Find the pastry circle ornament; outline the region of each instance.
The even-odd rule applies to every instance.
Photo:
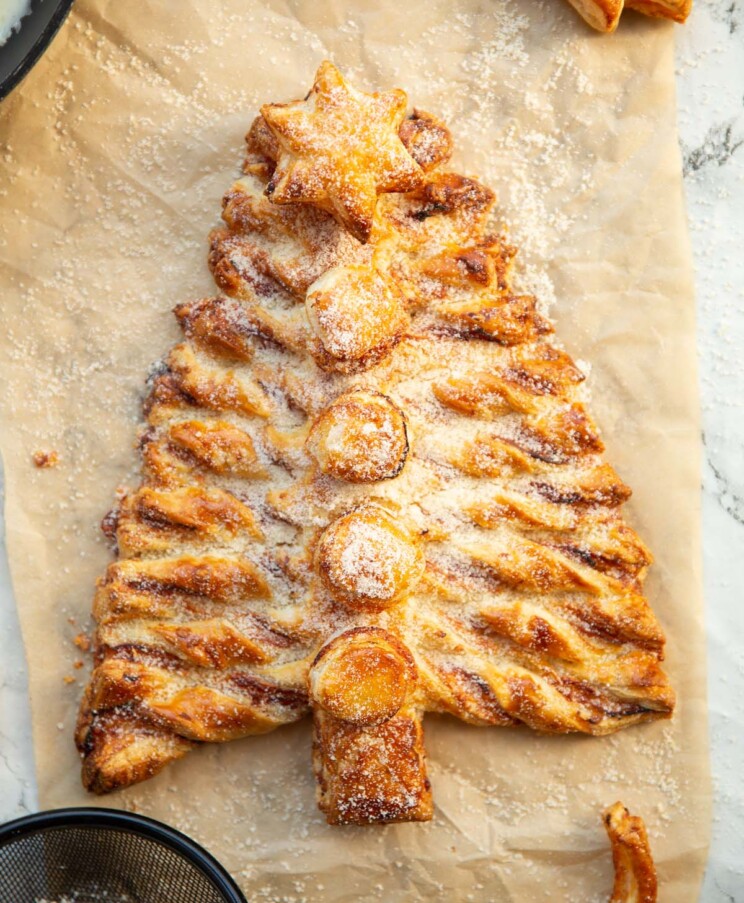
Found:
[[[368,390],[352,390],[341,395],[322,411],[311,428],[305,447],[314,457],[323,473],[349,483],[370,483],[394,478],[400,473],[405,463],[409,448],[405,416],[395,403],[382,393]]]
[[[322,535],[316,553],[317,567],[322,581],[334,597],[355,609],[385,609],[401,599],[422,575],[424,567],[423,554],[412,534],[381,506],[373,503],[361,506],[332,522]]]
[[[379,628],[360,628],[351,629],[335,637],[321,649],[310,670],[309,685],[311,698],[326,711],[340,720],[362,726],[371,726],[387,721],[399,711],[416,679],[416,669],[410,653],[403,644],[387,631]]]

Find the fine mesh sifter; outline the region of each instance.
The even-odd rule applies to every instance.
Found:
[[[40,813],[22,818],[0,827],[0,903],[247,903],[228,873],[208,852],[184,835],[154,820],[115,810],[95,808],[72,808]]]

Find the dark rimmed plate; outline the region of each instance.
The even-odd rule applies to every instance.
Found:
[[[0,100],[6,96],[28,73],[45,51],[67,16],[74,0],[32,0],[31,12],[21,20],[20,26],[0,48]]]

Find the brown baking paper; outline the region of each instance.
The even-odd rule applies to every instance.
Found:
[[[699,536],[699,434],[692,280],[675,125],[672,26],[629,14],[614,37],[595,36],[558,0],[294,2],[79,0],[61,34],[22,86],[0,108],[0,293],[5,330],[0,340],[2,447],[7,483],[6,514],[10,563],[29,665],[40,801],[44,807],[96,803],[136,810],[179,826],[212,849],[255,901],[587,901],[608,899],[612,862],[599,813],[618,798],[648,822],[665,901],[696,901],[706,853],[710,814]],[[518,245],[522,286],[550,302],[563,342],[591,371],[594,414],[603,428],[610,459],[635,491],[627,513],[658,558],[646,588],[668,634],[668,667],[680,700],[673,721],[637,727],[607,739],[539,735],[523,729],[477,729],[446,718],[427,717],[427,747],[437,809],[434,822],[362,829],[327,827],[315,807],[307,722],[263,737],[197,750],[147,784],[96,802],[82,791],[72,732],[84,676],[72,638],[88,627],[93,584],[111,556],[97,528],[119,485],[136,480],[135,434],[147,371],[178,337],[170,308],[212,289],[206,265],[206,233],[218,220],[221,196],[239,170],[244,132],[261,102],[302,97],[326,56],[366,89],[403,86],[414,103],[447,119],[457,139],[456,167],[479,175],[499,193],[501,213]],[[34,451],[57,450],[59,465],[35,470]]]

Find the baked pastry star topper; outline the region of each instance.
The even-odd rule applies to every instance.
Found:
[[[261,109],[263,117],[279,144],[280,152],[275,171],[266,188],[266,194],[275,204],[310,203],[333,214],[346,229],[363,243],[370,237],[378,194],[386,192],[407,192],[420,187],[425,181],[424,172],[397,134],[406,114],[407,96],[401,89],[367,94],[350,87],[333,63],[325,60],[318,69],[313,87],[304,100],[280,104],[266,104]]]

